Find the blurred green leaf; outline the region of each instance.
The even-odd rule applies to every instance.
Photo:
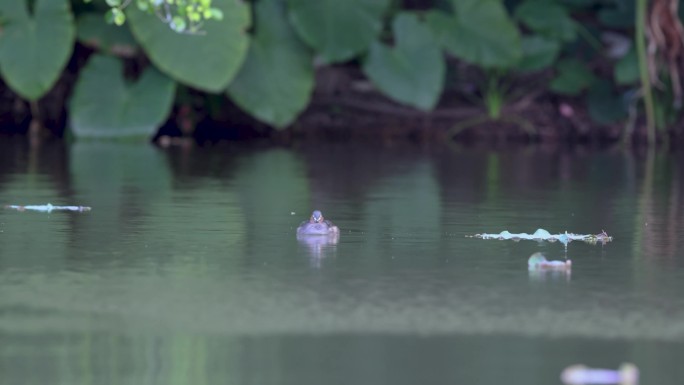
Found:
[[[557,67],[558,71],[557,77],[551,81],[550,86],[551,90],[561,94],[572,95],[577,95],[592,84],[594,82],[595,78],[593,74],[584,63],[574,59],[567,59],[560,62]]]
[[[74,43],[75,31],[73,19],[68,0],[37,0],[34,6],[33,15],[29,15],[26,0],[0,0],[0,13],[3,23],[0,35],[0,73],[10,88],[24,98],[30,100],[37,100],[53,87],[71,55]]]
[[[567,6],[575,8],[587,8],[591,7],[600,2],[604,0],[560,0],[560,3]]]
[[[576,37],[576,27],[566,8],[551,0],[526,0],[515,9],[515,17],[521,21],[526,26],[532,30],[540,34],[548,37],[565,41],[573,41]]]
[[[500,0],[451,0],[456,13],[452,16],[440,11],[433,11],[427,14],[427,21],[446,50],[453,55],[471,63],[486,67],[507,67],[512,66],[520,59],[522,52],[519,31],[508,15]]]
[[[634,21],[636,17],[636,1],[613,1],[613,7],[607,6],[603,7],[598,13],[598,18],[601,22],[604,25],[611,28],[634,28]]]
[[[614,68],[614,78],[617,84],[624,85],[639,83],[639,73],[638,58],[635,49],[632,48],[627,54],[617,61]]]
[[[299,34],[307,44],[313,48],[328,62],[338,62],[348,60],[365,51],[381,30],[383,14],[389,4],[389,0],[288,0],[291,22]]]
[[[123,78],[123,64],[118,58],[94,54],[82,70],[76,83],[72,97],[69,103],[70,127],[77,137],[107,138],[130,137],[140,137],[147,138],[155,132],[169,114],[175,92],[175,82],[162,74],[150,66],[135,84],[126,84]]]
[[[599,80],[593,84],[589,90],[587,97],[587,105],[589,113],[593,121],[600,124],[611,124],[623,120],[627,117],[627,112],[624,104],[619,94],[616,93],[610,81],[604,80]]]
[[[537,71],[546,68],[555,62],[561,47],[558,41],[550,39],[537,35],[523,37],[521,42],[523,55],[521,60],[518,65],[518,69],[525,72]]]
[[[136,52],[138,47],[130,31],[127,26],[118,27],[106,23],[101,13],[86,13],[79,16],[77,22],[77,36],[79,41],[83,44],[103,51],[107,53],[114,54],[127,57],[131,56]]]
[[[395,40],[395,46],[390,48],[377,41],[372,46],[363,68],[365,73],[378,88],[396,101],[410,105],[423,110],[430,110],[436,105],[444,84],[445,68],[444,60],[441,51],[428,27],[419,21],[415,14],[401,13],[394,18],[393,29]]]
[[[155,16],[141,11],[135,7],[127,8],[132,32],[157,68],[183,84],[209,92],[220,92],[224,90],[237,73],[246,56],[249,41],[245,31],[250,23],[249,9],[241,0],[213,0],[212,5],[221,10],[226,17],[222,20],[212,20],[203,26],[204,35],[181,34],[172,30]]]
[[[256,5],[255,12],[257,28],[246,60],[237,76],[228,88],[228,94],[238,105],[258,119],[278,127],[286,127],[308,105],[314,81],[312,58],[308,48],[304,46],[292,29],[286,18],[284,6],[282,0],[261,0]]]

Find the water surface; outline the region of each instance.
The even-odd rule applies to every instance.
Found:
[[[684,378],[684,298],[682,155],[678,154],[525,148],[496,151],[466,149],[337,144],[298,145],[291,148],[243,148],[228,145],[208,149],[162,150],[143,144],[78,143],[33,149],[18,140],[4,138],[0,143],[0,196],[3,204],[71,204],[93,206],[91,213],[44,213],[0,211],[0,374],[10,384],[417,384],[558,384],[560,370],[573,363],[612,367],[629,360],[641,367],[643,384],[677,384]],[[464,235],[485,232],[532,232],[539,227],[555,232],[597,233],[604,229],[616,239],[605,245],[522,242],[470,239]],[[337,243],[322,239],[296,240],[295,228],[317,207],[343,231]],[[539,250],[552,259],[573,259],[572,274],[528,272],[526,258]]]

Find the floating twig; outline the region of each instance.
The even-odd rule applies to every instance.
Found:
[[[5,205],[4,208],[9,209],[20,211],[32,211],[45,212],[49,213],[53,211],[61,211],[82,212],[91,211],[91,207],[85,206],[55,206],[49,203],[45,205]]]

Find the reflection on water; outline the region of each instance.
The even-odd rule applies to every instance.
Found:
[[[312,266],[321,268],[322,259],[334,255],[335,251],[335,246],[339,241],[339,233],[333,233],[335,234],[323,235],[315,235],[297,234],[297,239],[301,245],[307,248],[310,256]]]
[[[677,359],[684,353],[684,234],[681,153],[642,154],[530,148],[501,151],[422,149],[409,146],[323,145],[260,149],[231,148],[161,150],[144,144],[79,143],[33,150],[19,141],[2,138],[0,145],[0,204],[47,204],[93,206],[89,213],[0,211],[0,374],[11,384],[132,383],[287,383],[395,383],[554,384],[563,368],[579,362],[594,367],[615,367],[622,362],[634,362],[642,371],[643,383],[676,384],[684,373]],[[540,228],[596,234],[605,229],[615,240],[606,244],[523,242],[470,239],[464,235],[497,231],[522,232]],[[339,238],[295,236],[301,213],[308,213],[318,207],[341,228]],[[527,258],[538,251],[553,259],[572,259],[572,276],[569,271],[528,271]]]
[[[528,269],[528,276],[531,282],[563,281],[570,282],[572,273],[571,269],[564,269],[560,270],[556,269]]]

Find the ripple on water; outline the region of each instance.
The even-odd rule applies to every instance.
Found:
[[[88,274],[68,273],[55,275],[34,275],[19,279],[0,276],[3,295],[0,301],[0,312],[11,315],[0,317],[0,331],[32,333],[48,330],[76,331],[125,328],[127,332],[160,330],[237,335],[374,333],[420,335],[443,334],[505,334],[529,336],[610,338],[629,339],[684,340],[684,314],[681,303],[665,308],[660,303],[626,294],[594,298],[578,302],[572,293],[555,297],[515,290],[509,295],[495,292],[486,287],[461,286],[449,287],[398,277],[373,282],[361,279],[337,287],[336,291],[318,287],[311,281],[302,285],[302,277],[265,281],[257,277],[232,277],[227,281],[202,279],[197,277],[150,277],[130,276],[123,279],[115,276],[96,277]],[[607,299],[621,305],[602,306]]]

